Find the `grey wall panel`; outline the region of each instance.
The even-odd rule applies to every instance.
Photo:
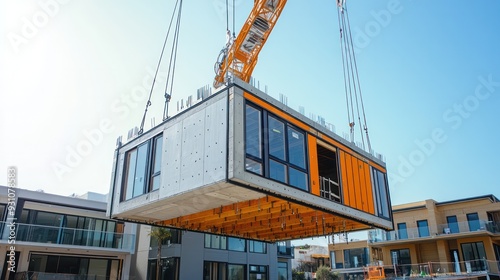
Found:
[[[180,185],[181,167],[182,129],[182,122],[177,122],[164,130],[164,152],[162,160],[162,171],[161,176],[162,184],[162,188],[160,188],[160,198],[166,197],[171,194],[179,191]]]
[[[217,101],[209,106],[205,110],[205,125],[203,133],[205,137],[204,141],[203,170],[204,168],[203,184],[205,185],[220,181],[225,179],[227,154],[227,97]]]
[[[203,270],[204,256],[203,252],[204,246],[204,240],[203,235],[198,233],[192,232],[185,232],[182,237],[181,259],[180,264],[180,272],[179,279],[203,279]]]
[[[180,172],[180,191],[186,191],[200,186],[203,181],[203,177],[204,171],[203,171],[204,137],[204,132],[205,112],[203,110],[194,113],[182,121],[182,133]]]

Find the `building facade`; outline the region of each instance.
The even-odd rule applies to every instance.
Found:
[[[283,280],[292,279],[291,270],[291,260],[293,256],[293,249],[289,242],[271,243],[203,233],[170,229],[171,237],[163,241],[161,256],[160,279],[178,280],[183,279],[195,279],[216,280],[233,279],[252,280],[256,279],[269,280]],[[150,237],[151,226],[142,225],[140,226],[137,250],[131,272],[131,278],[145,280],[156,280],[157,247],[157,241]]]
[[[135,238],[136,224],[119,222],[106,218],[106,202],[89,200],[73,197],[67,197],[9,187],[0,186],[0,215],[1,219],[0,234],[0,245],[4,253],[0,255],[0,280],[24,277],[38,277],[38,279],[81,279],[85,277],[93,279],[128,279],[131,257],[135,249]]]
[[[500,267],[500,201],[493,195],[487,195],[442,202],[437,202],[431,199],[423,201],[393,206],[394,221],[396,230],[392,231],[374,230],[368,232],[368,243],[330,244],[330,251],[333,251],[336,257],[337,268],[352,268],[353,260],[352,255],[358,255],[357,260],[363,259],[363,265],[384,265],[389,274],[395,272],[398,276],[450,274],[484,274],[489,273],[499,275]]]

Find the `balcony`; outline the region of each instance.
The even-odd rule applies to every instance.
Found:
[[[288,258],[293,259],[294,257],[294,247],[292,246],[281,245],[277,245],[277,252],[278,258]]]
[[[488,232],[494,234],[500,234],[500,224],[491,221],[477,220],[467,222],[459,222],[451,224],[441,224],[437,225],[437,233],[432,227],[418,228],[409,228],[401,230],[388,231],[378,230],[373,230],[369,231],[369,239],[370,243],[403,240],[407,240],[423,238],[434,236],[450,235],[467,233],[484,232]]]
[[[112,232],[108,232],[89,230],[71,228],[26,224],[16,223],[14,235],[17,242],[28,242],[76,246],[81,246],[103,248],[115,249],[132,252],[134,250],[135,242],[135,235]],[[9,235],[13,235],[13,231],[9,227],[11,223],[2,222],[1,227],[4,231],[2,240],[6,241]]]

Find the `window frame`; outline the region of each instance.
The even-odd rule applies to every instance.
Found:
[[[430,235],[430,231],[429,227],[428,220],[424,219],[426,220],[420,220],[416,221],[419,235],[419,237],[429,237]],[[420,224],[425,222],[425,226],[421,226]],[[426,232],[422,230],[424,230],[425,228]],[[427,233],[427,235],[423,235],[426,233]]]
[[[161,185],[161,168],[163,152],[163,133],[160,133],[128,150],[124,154],[124,159],[121,189],[121,201],[127,201],[159,189]],[[144,147],[146,145],[145,163],[141,164],[140,168],[144,168],[143,175],[144,181],[141,186],[136,186],[136,182],[140,148]],[[159,156],[159,170],[155,172],[155,163],[157,163],[156,152],[158,148],[158,144],[161,144]],[[130,159],[132,152],[135,152],[135,158],[133,166],[134,173],[132,178],[131,176]],[[158,189],[153,189],[153,182],[157,177],[159,181]],[[130,183],[133,183],[132,188],[128,188]]]
[[[388,187],[387,174],[383,172],[372,166],[371,167],[371,175],[374,197],[374,202],[377,216],[384,219],[390,220],[392,215],[391,216],[390,197],[390,193]],[[379,179],[383,179],[384,186],[380,185]],[[383,178],[378,177],[383,175]],[[384,192],[382,197],[382,191]]]
[[[244,125],[245,159],[245,171],[282,183],[300,190],[310,192],[309,179],[309,162],[307,138],[307,132],[299,128],[280,117],[246,100],[245,105]],[[249,153],[249,148],[248,143],[250,142],[248,124],[247,120],[249,107],[259,113],[258,122],[259,127],[257,128],[260,156],[260,158],[253,153]],[[281,131],[282,137],[281,141],[283,156],[277,154],[273,154],[271,145],[272,145],[272,128],[271,122],[282,125],[283,131]],[[291,146],[301,148],[302,158],[301,162],[295,162],[298,156],[292,156]],[[272,165],[279,167],[283,167],[283,172],[277,173],[273,173]],[[290,144],[295,133],[301,143],[294,145]],[[250,167],[260,165],[260,169]]]
[[[402,222],[404,223],[398,223],[397,225],[398,239],[399,239],[403,240],[408,239],[407,225],[406,222]],[[402,227],[404,224],[404,228]],[[404,235],[402,234],[403,232],[404,234]]]
[[[460,233],[460,230],[457,217],[456,215],[446,216],[447,223],[447,227],[450,229],[450,233]],[[454,221],[451,220],[454,219]]]
[[[468,213],[466,214],[469,230],[471,232],[481,230],[480,220],[479,219],[479,214],[476,212],[472,212],[474,213]],[[475,218],[470,218],[473,216],[475,216]]]
[[[253,240],[249,240],[248,249],[250,253],[256,253],[263,254],[267,254],[267,243],[260,241]],[[262,251],[260,251],[256,250],[256,244],[261,244]]]

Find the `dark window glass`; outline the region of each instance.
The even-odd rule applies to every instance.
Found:
[[[246,139],[245,144],[245,148],[246,154],[258,158],[262,158],[261,137],[262,133],[261,132],[261,111],[251,106],[247,105],[246,108],[246,113],[245,136]]]
[[[485,271],[487,266],[484,259],[486,259],[486,255],[483,242],[475,242],[471,243],[461,243],[463,258],[466,264],[466,268],[467,272],[478,271]]]
[[[304,134],[295,129],[288,127],[288,140],[289,162],[292,164],[303,169],[307,168],[306,167],[306,162],[305,153],[306,155]]]
[[[285,155],[285,126],[283,122],[279,121],[273,117],[269,116],[268,119],[268,126],[269,148],[269,154],[275,157],[284,161],[286,160]]]
[[[285,165],[273,160],[270,160],[269,163],[269,168],[270,176],[268,176],[272,179],[286,183],[286,167]]]
[[[124,200],[129,199],[133,197],[133,189],[135,177],[136,164],[137,156],[137,149],[135,149],[128,152],[127,151],[126,159],[126,163],[125,184],[124,189],[126,190]]]
[[[288,278],[288,264],[285,262],[278,262],[278,280],[287,280]]]
[[[460,232],[458,223],[457,218],[456,216],[447,216],[447,221],[448,225],[449,233],[458,233]],[[445,233],[447,233],[446,231]]]
[[[228,264],[227,266],[228,274],[228,280],[244,280],[245,278],[245,265]]]
[[[266,280],[268,279],[267,270],[267,266],[255,265],[250,265],[249,268],[249,279],[252,280],[256,280],[260,279],[262,280]]]
[[[154,141],[154,146],[152,167],[151,178],[150,186],[151,190],[155,190],[159,189],[160,185],[161,164],[162,154],[162,149],[163,139],[161,134],[160,136],[156,137]]]
[[[303,190],[308,190],[307,156],[306,145],[306,133],[295,128],[264,110],[258,109],[252,105],[247,104],[245,116],[245,150],[246,154],[245,165],[245,169],[250,172],[258,174]]]
[[[372,172],[374,181],[375,193],[375,198],[378,216],[388,218],[390,218],[389,213],[389,200],[385,174],[374,168],[372,168]]]
[[[398,230],[398,235],[399,239],[407,239],[408,237],[407,231],[407,227],[406,223],[399,223],[397,224]]]
[[[149,141],[132,150],[127,152],[126,161],[126,165],[125,182],[124,189],[126,190],[125,195],[125,200],[138,196],[145,193],[146,173],[148,157],[149,145]]]
[[[397,250],[391,250],[391,256],[392,264],[397,264],[398,274],[400,274],[404,276],[410,276],[411,272],[411,261],[410,250],[408,249],[399,249]]]
[[[425,237],[430,236],[428,225],[428,224],[427,220],[419,220],[421,221],[417,221],[417,225],[419,234],[419,237]]]
[[[475,231],[480,230],[480,223],[478,213],[470,213],[466,215],[468,216],[467,217],[469,228],[470,231]]]

